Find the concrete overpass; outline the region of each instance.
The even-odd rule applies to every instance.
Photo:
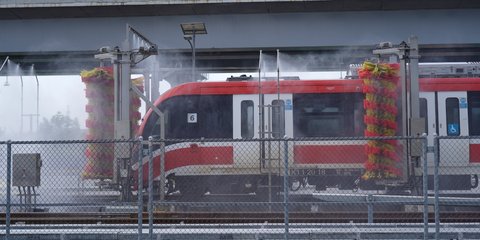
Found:
[[[0,0],[0,61],[9,56],[13,61],[28,65],[34,63],[38,74],[77,74],[82,69],[97,66],[98,62],[92,57],[100,46],[120,46],[125,36],[125,25],[129,23],[159,46],[162,69],[190,67],[190,47],[183,37],[179,24],[185,22],[205,22],[208,34],[197,37],[197,66],[200,72],[250,71],[258,67],[258,50],[271,51],[278,49],[299,60],[304,55],[312,56],[313,61],[306,67],[311,70],[328,69],[337,69],[351,63],[358,63],[369,56],[375,44],[384,41],[398,43],[413,35],[419,36],[421,62],[457,61],[480,61],[480,29],[478,25],[480,13],[480,2],[473,0],[407,0],[401,1],[379,0],[322,0],[318,1],[256,0],[171,0],[167,1],[153,0],[110,0],[102,1],[80,0],[47,0],[41,2],[30,0]]]

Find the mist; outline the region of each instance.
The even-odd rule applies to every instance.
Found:
[[[59,113],[73,119],[77,119],[81,128],[85,128],[84,123],[87,116],[85,110],[86,100],[84,90],[84,84],[82,83],[79,75],[38,76],[38,83],[31,66],[25,70],[12,61],[8,61],[7,66],[1,72],[7,75],[0,77],[0,140],[33,140],[44,137],[34,136],[38,131],[37,120],[40,125],[44,118],[49,120],[55,115]],[[38,87],[38,110],[39,116],[37,116],[37,85]]]

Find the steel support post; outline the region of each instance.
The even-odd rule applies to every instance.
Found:
[[[130,64],[131,64],[129,53],[122,52],[117,54],[117,59],[114,65],[114,76],[115,106],[115,139],[130,139],[130,89],[131,81],[130,76],[131,68]]]
[[[423,214],[424,228],[424,240],[428,239],[428,187],[428,163],[427,158],[428,144],[428,140],[426,132],[422,135],[423,139],[423,186],[424,206]]]
[[[284,144],[284,184],[283,189],[284,187],[284,222],[285,226],[284,239],[288,240],[289,236],[289,166],[288,145],[288,141],[289,140],[285,139]]]
[[[130,122],[130,86],[131,82],[130,77],[130,62],[131,64],[129,53],[120,52],[116,54],[116,60],[114,60],[114,135],[114,139],[121,140],[119,139],[125,140],[130,139],[131,135]],[[121,142],[115,144],[114,176],[113,178],[117,183],[125,185],[127,184],[128,166],[122,166],[131,156],[129,143]],[[128,199],[128,191],[122,191],[122,199]],[[122,189],[127,187],[122,185]]]
[[[366,199],[367,201],[367,206],[368,210],[367,208],[368,214],[368,223],[373,223],[373,215],[374,207],[373,205],[374,199],[373,195],[369,194]]]
[[[420,59],[418,48],[418,38],[415,36],[411,36],[408,41],[409,47],[409,63],[410,85],[409,83],[410,91],[410,108],[411,118],[420,118],[419,101],[419,57]]]
[[[153,138],[150,136],[148,140],[148,156],[149,154],[148,163],[148,210],[149,230],[149,240],[153,240],[153,142],[152,144]]]
[[[12,147],[11,149],[12,144],[10,140],[8,141],[7,142],[7,171],[6,176],[7,174],[6,185],[7,183],[6,190],[6,221],[5,219],[6,223],[5,222],[6,228],[6,240],[10,240],[10,234],[11,214],[11,181],[12,181],[11,177],[12,157]]]
[[[194,28],[193,32],[192,41],[192,79],[194,83],[196,80],[196,47],[196,32]]]
[[[142,144],[143,138],[139,136],[137,148],[138,146],[138,187],[137,191],[138,203],[138,240],[142,240],[143,232],[143,142]]]
[[[439,163],[440,159],[439,148],[440,143],[439,142],[440,140],[438,136],[434,136],[434,156],[435,154],[434,161],[434,196],[435,198],[434,203],[435,225],[435,239],[439,239],[440,224],[439,207]]]
[[[407,60],[405,56],[405,49],[401,48],[399,55],[400,66],[399,70],[400,78],[401,90],[400,103],[401,103],[399,107],[401,115],[401,124],[402,128],[401,130],[402,136],[409,136],[409,121],[408,108],[409,104],[407,96],[408,95],[407,76],[407,70],[406,63],[407,65]]]
[[[162,137],[160,144],[160,187],[159,185],[160,193],[160,201],[162,201],[162,203],[165,199],[165,177],[166,179],[165,172],[165,142],[163,138]]]
[[[152,102],[155,102],[155,100],[152,101],[151,92],[152,87],[151,85],[153,76],[154,75],[149,72],[151,71],[144,71],[143,75],[144,77],[144,92],[146,99],[147,99]],[[149,110],[149,108],[147,106],[145,109],[145,115]]]

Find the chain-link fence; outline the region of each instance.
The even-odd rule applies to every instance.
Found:
[[[480,203],[477,175],[480,171],[480,139],[472,137],[436,137],[431,139],[427,136],[415,138],[328,138],[235,140],[231,139],[178,139],[160,140],[156,139],[124,141],[0,142],[1,177],[0,185],[3,239],[26,239],[30,236],[67,239],[84,239],[87,235],[94,239],[293,239],[401,239],[412,238],[437,239],[445,237],[471,239],[480,237],[477,227]]]

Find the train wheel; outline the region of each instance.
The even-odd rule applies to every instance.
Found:
[[[173,176],[169,177],[167,177],[166,187],[167,191],[167,194],[170,194],[176,191],[177,191],[175,183],[175,177]]]
[[[479,178],[477,174],[473,174],[472,176],[471,174],[471,188],[473,189],[478,187],[479,185]]]
[[[302,177],[303,178],[294,178],[289,184],[290,190],[294,192],[299,190],[301,187],[305,187],[307,183],[307,179]]]

